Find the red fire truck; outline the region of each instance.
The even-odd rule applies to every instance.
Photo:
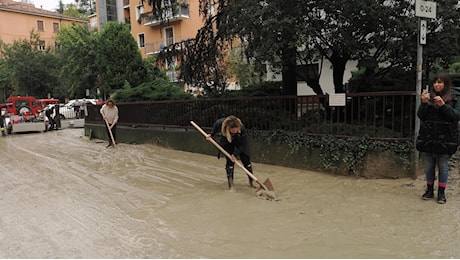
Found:
[[[40,102],[36,98],[32,96],[12,96],[7,99],[6,103],[5,126],[8,134],[22,132],[39,132],[46,131],[48,125],[47,118],[40,116],[40,113],[43,109]]]

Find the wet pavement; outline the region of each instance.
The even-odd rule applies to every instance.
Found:
[[[228,192],[224,168],[225,161],[212,156],[176,151],[152,145],[119,144],[115,149],[105,148],[106,143],[100,140],[91,140],[83,136],[83,129],[66,129],[45,133],[14,134],[0,139],[0,258],[460,258],[460,186],[458,169],[452,169],[447,192],[448,204],[440,205],[433,201],[420,200],[424,187],[423,176],[418,179],[377,180],[337,176],[304,170],[254,163],[254,174],[262,180],[269,177],[274,186],[279,201],[270,201],[257,198],[255,191],[247,185],[247,178],[242,170],[235,169],[236,192]]]

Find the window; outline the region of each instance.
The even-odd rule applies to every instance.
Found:
[[[144,9],[143,5],[139,5],[137,6],[136,7],[136,20],[139,21],[141,20],[141,16],[144,12]]]
[[[169,71],[174,70],[176,69],[177,63],[177,59],[175,58],[171,60],[166,60],[166,66]]]
[[[41,51],[45,51],[46,50],[45,41],[40,41],[39,44],[39,50]]]
[[[110,21],[118,21],[117,6],[117,0],[106,0],[102,2],[105,2],[106,4],[106,9],[105,7],[106,12],[107,22]],[[122,2],[121,0],[120,2]]]
[[[40,20],[37,20],[37,27],[38,31],[42,31],[43,33],[44,29],[44,22]]]
[[[174,60],[166,60],[166,62],[167,72],[166,72],[168,77],[171,82],[176,82],[178,81],[177,76],[176,68],[177,64],[177,59],[172,59]]]
[[[145,46],[145,36],[142,32],[141,34],[138,34],[138,42],[139,48],[144,48]]]
[[[167,27],[169,28],[165,28],[165,42],[166,46],[168,46],[172,44],[174,44],[174,34],[173,27]]]
[[[60,27],[59,23],[53,23],[53,32],[56,33],[58,32]]]

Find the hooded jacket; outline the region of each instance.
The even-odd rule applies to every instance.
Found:
[[[241,128],[240,133],[232,135],[232,141],[233,142],[229,143],[225,136],[222,135],[221,131],[222,125],[225,119],[225,117],[217,120],[214,124],[211,132],[211,136],[215,136],[219,134],[221,136],[220,140],[220,144],[227,152],[231,153],[236,157],[243,153],[249,156],[250,152],[247,132],[243,125]]]
[[[460,100],[457,99],[460,94],[459,89],[452,87],[451,92],[452,96],[452,100],[446,103],[441,108],[430,102],[421,104],[418,109],[417,114],[421,121],[420,130],[416,142],[416,149],[421,152],[425,152],[435,154],[447,154],[451,155],[455,153],[457,149],[459,140],[458,135],[458,122],[460,119]]]

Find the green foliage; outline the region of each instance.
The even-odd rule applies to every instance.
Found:
[[[348,138],[341,138],[329,135],[311,136],[305,135],[300,132],[291,132],[279,130],[277,131],[250,131],[251,136],[261,140],[266,140],[266,145],[272,145],[287,144],[290,149],[288,156],[300,153],[307,153],[313,149],[319,149],[321,161],[321,167],[328,170],[337,170],[340,166],[345,167],[351,175],[359,175],[365,156],[371,153],[378,154],[384,151],[390,152],[396,155],[399,159],[403,168],[408,169],[411,165],[411,157],[414,150],[413,142],[394,142],[373,140],[364,135]]]
[[[114,92],[113,97],[118,102],[128,102],[143,101],[164,100],[168,100],[189,99],[194,97],[189,94],[184,92],[178,86],[164,78],[156,78],[158,79],[152,82],[143,83],[136,87],[131,87],[128,82],[125,82],[125,86],[121,89]]]
[[[460,87],[460,73],[454,73],[456,74],[451,74],[452,82],[453,86],[458,87]]]
[[[460,74],[460,62],[456,62],[452,64],[451,65],[449,69],[449,73],[454,74]]]
[[[69,95],[73,97],[81,97],[85,95],[86,89],[90,89],[91,96],[96,96],[97,88],[102,92],[102,97],[106,98],[116,90],[124,87],[126,81],[132,86],[136,86],[144,82],[148,79],[149,68],[147,68],[147,62],[144,62],[138,50],[137,45],[126,24],[108,22],[102,32],[92,31],[88,26],[74,25],[62,28],[59,32],[57,39],[60,44],[57,54],[65,61],[61,71],[62,79],[69,88]]]
[[[60,99],[85,97],[87,88],[92,98],[101,97],[105,99],[118,89],[123,89],[118,94],[119,100],[134,101],[177,99],[186,99],[191,97],[174,84],[168,81],[166,75],[153,67],[155,56],[143,60],[127,25],[119,23],[107,23],[103,32],[93,31],[87,26],[75,24],[61,27],[56,39],[59,45],[54,53],[49,48],[45,51],[38,50],[40,39],[38,34],[31,33],[31,39],[18,41],[10,45],[2,43],[2,59],[0,63],[1,86],[7,96],[11,94],[32,95],[39,97],[46,97],[48,93],[52,96]],[[101,96],[96,95],[98,89],[102,92]]]
[[[98,48],[97,50],[99,36],[97,31],[92,30],[87,26],[82,26],[77,24],[73,24],[69,26],[62,26],[56,37],[59,47],[56,51],[56,55],[61,59],[62,65],[60,72],[60,79],[65,88],[61,90],[62,94],[67,97],[81,97],[85,96],[86,89],[89,88],[93,97],[95,97],[97,84],[98,80],[97,76],[98,68],[95,63],[98,53]]]
[[[1,42],[1,53],[4,58],[2,65],[0,74],[8,75],[3,79],[10,84],[4,87],[12,91],[6,94],[23,95],[33,95],[39,97],[46,97],[46,93],[53,93],[55,87],[59,85],[57,75],[58,65],[58,61],[49,48],[43,51],[39,49],[40,43],[41,42],[38,34],[32,31],[29,39],[24,39],[15,41],[10,45]]]
[[[74,3],[65,4],[60,0],[59,0],[59,4],[57,9],[55,10],[59,13],[75,17],[84,19],[88,19],[88,16],[94,14],[96,8],[94,0],[75,0]]]
[[[287,89],[295,88],[295,77],[301,75],[316,94],[323,94],[319,81],[321,74],[321,68],[315,70],[310,66],[296,67],[292,61],[296,60],[303,65],[317,63],[321,64],[323,59],[329,60],[332,65],[335,93],[343,92],[344,71],[349,61],[354,60],[359,62],[358,68],[363,70],[361,81],[363,86],[355,89],[369,89],[372,83],[378,83],[379,90],[406,89],[415,81],[415,76],[410,77],[410,82],[404,83],[405,75],[399,83],[390,81],[397,69],[405,72],[415,74],[413,70],[416,59],[417,29],[417,18],[414,14],[414,1],[336,0],[315,0],[311,1],[291,0],[287,5],[285,0],[243,1],[219,0],[217,12],[213,12],[207,0],[200,0],[200,12],[204,14],[205,25],[194,40],[187,42],[186,47],[192,50],[182,57],[184,61],[181,73],[186,83],[195,83],[205,79],[209,81],[211,71],[215,78],[222,76],[225,72],[215,72],[226,68],[218,63],[224,56],[220,53],[229,51],[225,42],[231,42],[232,46],[238,45],[240,57],[251,61],[241,64],[252,64],[244,70],[245,65],[237,66],[229,64],[244,87],[254,70],[255,74],[264,75],[267,63],[282,65],[283,87]],[[460,14],[457,0],[437,0],[437,19],[428,19],[429,38],[424,51],[425,67],[429,68],[438,61],[445,69],[460,52],[458,25]],[[293,47],[297,52],[294,56],[289,54]],[[294,81],[287,87],[288,80]],[[241,40],[236,43],[235,38]]]
[[[246,62],[242,57],[240,52],[241,48],[236,48],[231,52],[236,54],[231,57],[226,63],[229,70],[229,74],[235,76],[238,81],[239,85],[243,88],[259,82],[261,81],[260,76],[253,64]]]
[[[457,61],[450,65],[450,66],[447,71],[448,71],[451,77],[453,86],[458,87],[456,88],[460,87],[460,61]],[[430,80],[432,80],[436,73],[436,72],[440,72],[444,70],[441,68],[440,67],[438,71],[433,70],[430,74]],[[459,57],[458,57],[454,60],[459,60]]]
[[[13,80],[12,75],[13,75],[12,71],[8,68],[6,61],[6,60],[0,58],[0,95],[1,97],[0,102],[4,103],[9,95],[9,94],[13,92],[13,90],[11,87],[11,81]]]
[[[415,88],[415,75],[413,71],[408,71],[402,70],[398,68],[390,68],[387,73],[376,75],[373,77],[365,77],[365,69],[357,70],[359,71],[352,72],[352,77],[349,81],[347,88],[350,92],[364,92],[387,91],[409,91]]]
[[[66,15],[83,19],[87,19],[88,15],[79,11],[75,5],[67,5],[67,7],[64,11],[63,14]]]
[[[103,89],[110,93],[118,89],[122,88],[127,80],[132,86],[136,86],[144,82],[147,78],[147,71],[144,64],[136,42],[132,36],[130,31],[128,25],[121,23],[108,22],[105,26],[98,39],[97,46],[98,46],[95,62],[98,75],[102,81]]]
[[[458,25],[459,21],[460,11],[457,0],[441,0],[436,1],[437,7],[437,12],[436,19],[427,19],[427,25],[428,29],[427,36],[427,43],[424,47],[423,51],[424,67],[426,68],[430,68],[435,65],[441,66],[442,70],[447,71],[450,65],[455,62],[455,58],[460,54],[460,44],[459,29]]]

